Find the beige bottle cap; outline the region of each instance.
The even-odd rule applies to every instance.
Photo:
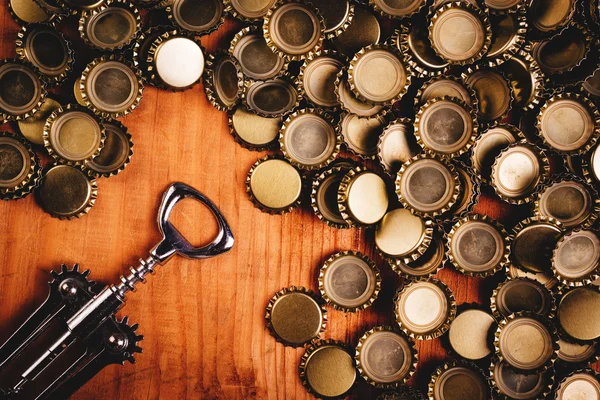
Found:
[[[246,181],[246,186],[247,192],[254,203],[261,211],[275,214],[279,214],[288,212],[299,206],[302,187],[302,177],[297,169],[286,160],[271,156],[260,159],[253,165],[248,173]]]
[[[337,107],[339,103],[335,91],[335,85],[337,74],[344,68],[345,58],[332,51],[325,51],[316,57],[307,59],[301,68],[300,72],[299,81],[305,98],[316,106],[328,108],[333,108]]]
[[[393,270],[401,276],[406,275],[412,277],[425,278],[435,274],[439,270],[444,267],[447,257],[447,242],[444,231],[438,226],[436,226],[431,237],[431,243],[422,255],[417,252],[413,253],[414,257],[418,256],[418,258],[407,263],[405,259],[398,258],[388,261]]]
[[[507,269],[507,273],[509,277],[513,279],[520,278],[528,278],[540,283],[545,287],[549,289],[554,289],[559,283],[557,279],[552,275],[551,271],[547,272],[539,273],[530,272],[526,270],[518,268],[512,264],[510,264]]]
[[[597,286],[587,286],[570,289],[564,294],[559,303],[557,309],[557,319],[559,324],[562,329],[569,337],[578,341],[583,341],[587,342],[595,340],[600,337],[600,320],[594,317],[600,306],[600,293]]]
[[[486,130],[478,136],[472,148],[471,159],[473,168],[485,178],[489,177],[491,173],[491,169],[496,157],[500,154],[501,150],[516,142],[517,138],[514,136],[520,132],[511,125],[497,125]]]
[[[596,373],[590,370],[588,371],[575,372],[563,379],[559,384],[556,390],[555,397],[556,400],[565,400],[581,398],[588,399],[600,399],[600,383]]]
[[[139,11],[133,3],[127,0],[109,0],[100,6],[87,11],[83,11],[79,20],[79,28],[80,34],[86,44],[100,50],[108,50],[113,51],[122,49],[133,41],[140,32],[142,23]]]
[[[338,72],[335,83],[335,93],[339,104],[343,110],[351,114],[353,114],[359,117],[372,117],[379,113],[383,108],[383,106],[359,100],[351,90],[347,80],[347,74],[345,68]]]
[[[375,243],[379,251],[385,256],[393,258],[404,258],[404,261],[408,263],[421,257],[430,246],[433,234],[432,221],[427,219],[422,218],[413,214],[407,209],[400,208],[387,213],[377,227],[375,234]]]
[[[593,96],[600,97],[600,67],[594,71],[594,73],[587,78],[583,83],[583,87],[589,94]]]
[[[273,78],[281,72],[285,67],[286,63],[284,59],[270,49],[265,40],[261,30],[257,27],[253,25],[239,31],[232,40],[229,49],[229,53],[235,57],[241,65],[244,75],[250,79],[263,80]]]
[[[387,125],[380,137],[377,146],[378,159],[388,174],[395,174],[401,168],[402,164],[406,162],[413,157],[419,152],[419,148],[413,133],[414,128],[411,120],[404,118],[400,118]]]
[[[33,68],[29,63],[23,61],[12,59],[0,60],[0,96],[0,115],[4,114],[7,120],[15,120],[26,119],[38,111],[45,99],[46,95],[46,91],[43,84]]]
[[[572,228],[578,226],[588,227],[595,222],[598,216],[600,201],[595,194],[593,188],[582,181],[574,177],[564,177],[554,181],[543,189],[539,194],[536,200],[536,208],[541,215],[553,218],[560,222],[567,228]]]
[[[563,339],[559,339],[559,346],[558,359],[564,363],[575,364],[590,364],[595,363],[600,356],[597,351],[597,343],[593,342],[582,344],[576,343],[572,343]]]
[[[354,17],[347,29],[332,40],[333,46],[340,52],[348,57],[352,57],[361,49],[369,45],[379,43],[381,36],[381,27],[379,22],[374,13],[367,9],[356,5]]]
[[[349,220],[360,226],[369,226],[378,223],[384,216],[387,210],[389,203],[386,185],[385,181],[376,173],[361,167],[356,167],[347,173],[340,184],[338,192],[338,207],[344,219]]]
[[[108,120],[103,122],[106,134],[106,139],[103,147],[98,155],[90,161],[86,161],[85,168],[89,176],[98,177],[107,177],[114,176],[123,171],[130,162],[133,154],[133,146],[132,137],[125,126],[120,122],[116,120]]]
[[[557,243],[552,260],[552,267],[555,274],[566,286],[577,286],[591,283],[600,277],[598,269],[600,268],[600,240],[594,232],[587,230],[575,230],[564,235]]]
[[[362,118],[350,113],[347,113],[343,115],[340,125],[344,143],[349,151],[363,158],[374,158],[377,154],[377,145],[381,134],[386,125],[386,121],[384,116],[379,116]]]
[[[448,333],[448,340],[453,351],[461,357],[470,360],[480,360],[492,354],[493,350],[493,345],[491,339],[496,328],[496,323],[494,317],[487,312],[477,309],[467,309],[459,313],[451,323]]]
[[[490,389],[488,381],[481,371],[475,366],[467,362],[459,363],[447,363],[437,369],[434,373],[429,384],[429,399],[434,400],[455,400],[464,399],[467,392],[469,399],[476,400],[486,400],[490,398]]]
[[[517,267],[533,273],[542,273],[551,271],[551,263],[552,253],[556,246],[557,242],[563,233],[562,226],[558,221],[547,217],[538,216],[523,220],[514,228],[511,245],[510,258],[512,263]]]
[[[489,7],[491,9],[495,11],[504,11],[509,10],[516,6],[520,4],[522,0],[485,0],[485,5]]]
[[[266,16],[267,13],[278,0],[225,0],[226,10],[231,13],[235,17],[244,20],[258,20]]]
[[[463,101],[469,106],[473,108],[473,102],[477,100],[473,91],[465,85],[460,79],[453,76],[442,76],[438,77],[432,78],[424,83],[419,89],[415,99],[415,105],[421,106],[430,100],[441,97],[446,97],[456,98]]]
[[[215,30],[224,22],[225,16],[225,9],[224,2],[219,0],[175,0],[164,9],[168,14],[170,20],[174,22],[177,26],[187,31],[198,34],[206,34]]]
[[[514,313],[527,311],[547,317],[551,317],[555,310],[554,298],[548,288],[538,281],[528,278],[513,278],[499,284],[491,296],[491,308],[494,315],[498,319],[503,319]]]
[[[298,107],[300,100],[300,96],[294,80],[285,76],[280,77],[264,81],[247,81],[244,96],[244,100],[249,110],[266,117],[280,117]]]
[[[513,101],[513,94],[512,87],[500,71],[496,69],[484,67],[476,67],[475,69],[469,68],[463,74],[463,79],[468,86],[473,89],[478,99],[478,118],[489,121],[499,120],[507,116],[511,108]]]
[[[47,97],[37,113],[27,119],[19,120],[18,123],[19,130],[24,137],[31,142],[38,145],[44,145],[43,135],[44,127],[47,119],[50,115],[61,107],[61,104],[57,101],[50,97]]]
[[[249,111],[245,105],[239,103],[229,114],[229,123],[230,131],[236,141],[243,146],[253,150],[264,150],[272,147],[279,136],[279,130],[282,122],[280,118],[269,118],[261,116],[253,112]]]

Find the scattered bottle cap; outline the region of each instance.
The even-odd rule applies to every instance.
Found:
[[[17,121],[19,130],[24,137],[31,142],[37,145],[44,146],[43,134],[44,128],[47,118],[61,107],[61,104],[50,96],[47,96],[39,111],[30,117],[22,120]]]
[[[471,161],[474,169],[484,178],[489,178],[491,173],[491,169],[495,159],[503,149],[516,142],[519,135],[518,129],[511,125],[500,124],[489,128],[480,134],[476,139],[471,151]]]
[[[277,1],[277,0],[223,0],[227,11],[237,18],[243,20],[253,21],[262,19],[264,17]]]
[[[47,93],[44,84],[40,79],[34,67],[26,61],[10,59],[0,60],[0,97],[0,116],[4,115],[4,120],[20,120],[25,119],[35,114],[43,104]]]
[[[259,151],[268,149],[274,146],[277,141],[281,124],[281,118],[270,118],[261,116],[248,110],[246,106],[242,104],[238,104],[233,110],[229,112],[229,125],[230,131],[236,141],[246,148]]]
[[[415,106],[421,106],[430,100],[447,96],[451,98],[455,98],[464,102],[469,106],[475,109],[477,108],[477,99],[473,90],[467,87],[460,78],[451,75],[447,76],[441,76],[432,78],[422,84],[415,97]]]
[[[339,210],[337,199],[339,185],[348,171],[357,165],[351,160],[342,159],[338,159],[326,169],[316,175],[312,183],[311,202],[313,210],[319,219],[323,221],[328,225],[335,228],[342,229],[349,228],[350,224],[343,218]]]
[[[410,277],[425,278],[433,275],[442,268],[443,268],[447,259],[447,239],[442,227],[438,225],[434,226],[430,244],[421,256],[417,251],[411,255],[418,258],[407,263],[405,259],[397,258],[392,260],[388,260],[393,270],[401,276],[406,275]]]
[[[229,49],[229,53],[238,60],[242,69],[244,76],[250,79],[259,80],[265,80],[273,78],[285,69],[287,69],[285,60],[269,48],[260,29],[252,25],[239,31],[231,42]]]
[[[478,309],[473,305],[463,306],[463,310],[458,312],[455,318],[451,323],[448,332],[448,342],[453,352],[463,358],[474,361],[483,359],[494,353],[493,340],[493,336],[496,329],[496,322],[493,316],[484,310]]]
[[[295,79],[288,75],[283,75],[275,78],[263,81],[247,81],[245,91],[243,95],[244,102],[248,109],[264,117],[281,117],[297,108],[301,97]]]
[[[369,159],[373,159],[377,154],[377,147],[379,139],[386,125],[386,116],[360,117],[351,113],[344,113],[341,119],[341,132],[345,146],[349,151],[362,158]]]
[[[418,259],[424,254],[431,244],[433,232],[433,222],[429,219],[424,219],[414,214],[409,210],[401,208],[387,212],[377,227],[375,234],[375,244],[384,257],[390,259],[402,259],[407,263]]]
[[[406,118],[400,118],[389,123],[385,128],[379,138],[377,146],[378,159],[388,174],[396,174],[405,162],[409,161],[413,157],[417,155],[420,150],[414,136],[414,128],[410,119]]]
[[[476,94],[478,101],[478,118],[485,122],[491,122],[501,120],[506,117],[511,110],[514,97],[512,87],[507,79],[500,70],[494,68],[477,66],[473,68],[469,67],[462,75],[464,81]]]
[[[346,113],[353,114],[350,118],[363,117],[373,117],[378,114],[384,109],[383,106],[370,103],[359,100],[351,90],[347,80],[346,67],[345,69],[340,70],[336,78],[335,85],[335,93],[339,104]]]
[[[474,400],[486,400],[490,398],[491,392],[490,386],[487,378],[481,370],[473,364],[465,362],[454,362],[447,363],[439,367],[434,372],[429,383],[429,400],[461,400],[467,398]]]
[[[526,311],[541,315],[550,319],[555,312],[556,308],[552,292],[540,282],[526,277],[510,279],[501,283],[494,290],[491,299],[491,309],[495,317],[499,320],[518,312]]]
[[[207,34],[219,28],[224,22],[226,9],[223,1],[219,0],[173,0],[165,9],[169,19],[178,27],[181,29],[194,34]]]
[[[101,177],[109,177],[114,176],[123,171],[130,162],[133,154],[133,144],[132,137],[125,126],[120,122],[116,120],[104,120],[103,124],[105,128],[106,137],[103,147],[98,155],[91,160],[86,161],[84,167],[88,175],[96,178]]]
[[[559,239],[563,233],[562,225],[557,221],[551,218],[538,216],[525,219],[516,225],[511,236],[510,261],[517,267],[529,272],[538,273],[551,272],[551,261],[553,252]]]
[[[350,24],[345,31],[336,36],[332,41],[332,43],[336,50],[348,57],[352,57],[361,49],[369,45],[379,43],[382,29],[379,22],[374,13],[367,9],[357,5],[355,9],[354,17]]]
[[[299,83],[301,92],[303,92],[303,97],[318,107],[329,108],[336,108],[339,104],[335,91],[335,83],[337,75],[342,69],[346,61],[344,57],[333,51],[329,51],[325,50],[314,57],[310,57],[305,61],[300,70]]]
[[[552,369],[545,372],[524,374],[516,371],[509,365],[503,361],[494,360],[491,364],[490,371],[490,377],[494,387],[494,391],[498,399],[507,400],[526,400],[538,398],[546,398],[550,392],[554,381],[554,373]]]
[[[142,23],[140,15],[136,6],[128,0],[108,0],[99,6],[82,12],[79,21],[79,31],[82,38],[88,46],[104,51],[116,51],[121,50],[130,45],[140,32]]]
[[[429,33],[426,21],[422,19],[418,19],[411,25],[403,25],[397,30],[395,40],[397,49],[402,53],[410,55],[407,61],[411,68],[415,71],[417,76],[422,77],[426,77],[442,75],[448,70],[450,64],[445,60],[438,56],[434,50],[429,39]]]
[[[5,200],[19,199],[28,196],[38,184],[41,173],[41,168],[39,160],[31,147],[26,141],[15,134],[8,132],[0,132],[0,199]]]
[[[596,318],[590,317],[595,315],[600,305],[600,293],[596,286],[584,286],[570,289],[563,293],[557,307],[557,320],[561,329],[565,332],[568,337],[576,341],[585,342],[593,341],[600,337],[600,321]]]
[[[216,53],[210,54],[206,63],[206,71],[203,78],[204,88],[205,92],[210,103],[217,109],[221,111],[226,111],[230,110],[238,104],[243,94],[244,88],[244,77],[241,66],[236,58],[223,51],[219,51]]]
[[[566,400],[580,397],[593,399],[600,397],[600,381],[596,372],[590,369],[583,369],[585,370],[574,371],[566,377],[561,380],[557,387],[555,395],[555,400]]]
[[[343,218],[359,226],[371,226],[379,222],[384,216],[388,208],[389,203],[385,181],[376,173],[363,167],[355,167],[347,172],[339,186],[338,195],[338,206]]]
[[[276,214],[289,212],[300,205],[300,196],[302,191],[303,179],[299,171],[286,160],[276,157],[267,157],[260,159],[253,165],[248,173],[246,181],[247,192],[254,203],[261,211]]]
[[[323,18],[324,22],[324,32],[327,38],[330,39],[339,35],[345,31],[350,25],[354,17],[354,4],[348,0],[310,0],[310,2],[317,10]]]

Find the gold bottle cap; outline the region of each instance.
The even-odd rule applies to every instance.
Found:
[[[452,219],[456,220],[465,216],[471,212],[477,203],[478,200],[481,193],[481,178],[468,166],[461,162],[455,162],[454,166],[459,178],[461,190],[455,203],[450,210],[450,213],[455,217]]]
[[[548,75],[561,75],[572,71],[579,66],[588,56],[590,52],[592,38],[588,31],[581,25],[574,22],[570,22],[568,27],[557,34],[546,40],[536,42],[532,47],[531,53],[543,72]]]
[[[319,109],[308,108],[290,114],[284,122],[280,131],[279,143],[284,156],[293,165],[300,168],[310,170],[321,168],[331,163],[340,151],[341,139],[338,126],[330,115]]]
[[[530,46],[527,44],[508,60],[499,66],[499,69],[509,81],[512,87],[514,99],[513,106],[514,109],[520,109],[524,111],[535,109],[544,98],[544,76],[538,64],[527,50]]]
[[[561,94],[553,97],[542,106],[537,118],[537,128],[543,141],[551,148],[558,151],[572,154],[577,153],[588,152],[598,140],[597,130],[600,123],[600,114],[594,104],[588,99],[578,94]]]
[[[8,3],[9,12],[13,18],[18,24],[23,26],[32,23],[36,23],[59,22],[57,21],[53,21],[52,14],[48,12],[43,8],[34,0],[9,0]]]
[[[530,202],[537,186],[545,180],[549,173],[549,163],[548,159],[543,151],[535,146],[523,141],[512,144],[508,147],[504,148],[496,158],[492,167],[491,178],[491,184],[494,190],[499,197],[511,204],[522,204]]]
[[[553,254],[552,263],[552,269],[554,273],[564,286],[582,286],[591,283],[600,277],[600,238],[592,231],[578,229],[567,233],[559,240]]]
[[[301,67],[298,81],[304,97],[315,106],[326,108],[336,108],[339,104],[335,89],[335,84],[337,75],[343,68],[347,61],[344,57],[333,51],[325,50],[313,58],[308,58]]]
[[[348,69],[348,82],[350,88],[357,98],[363,101],[384,105],[390,105],[401,99],[407,91],[411,81],[411,76],[408,71],[405,57],[395,51],[393,47],[385,45],[370,45],[361,49],[350,62]]]
[[[356,372],[354,359],[351,354],[351,351],[345,343],[333,339],[313,341],[307,348],[301,359],[299,370],[302,383],[310,393],[319,398],[340,398],[347,394],[354,385],[356,380]]]
[[[488,276],[505,267],[508,261],[509,245],[507,238],[508,234],[500,224],[488,217],[476,214],[472,214],[457,222],[448,234],[449,250],[449,258],[453,265],[462,273],[473,276]]]
[[[203,77],[204,89],[210,103],[217,109],[221,111],[226,111],[230,110],[237,105],[242,96],[244,89],[244,77],[241,66],[236,58],[221,50],[215,53],[210,54],[206,63],[206,72]]]
[[[283,2],[276,5],[270,9],[264,19],[263,30],[263,34],[268,46],[270,47],[272,51],[289,60],[303,60],[312,56],[322,48],[324,37],[324,23],[322,18],[315,8],[310,5],[302,3]],[[293,29],[289,28],[293,25]]]
[[[410,26],[404,25],[397,31],[395,41],[397,49],[404,54],[410,54],[408,61],[409,66],[412,68],[418,77],[438,76],[446,73],[450,64],[445,60],[439,57],[433,48],[429,40],[429,33],[427,23],[423,19],[419,19]]]
[[[284,59],[270,49],[267,44],[259,27],[252,25],[239,31],[232,40],[229,49],[229,53],[239,61],[245,76],[251,79],[262,80],[273,78],[283,70],[288,70]]]
[[[522,278],[528,278],[537,282],[541,283],[546,288],[551,290],[555,288],[559,283],[557,279],[552,275],[551,271],[542,273],[536,273],[527,271],[523,269],[518,268],[511,264],[507,269],[507,273],[509,278],[513,279]]]
[[[18,123],[19,130],[24,137],[31,142],[37,145],[44,145],[43,134],[45,124],[47,119],[50,115],[61,107],[61,104],[57,101],[50,97],[47,97],[37,113],[27,119],[19,120]]]
[[[496,360],[492,362],[490,369],[490,376],[496,396],[497,400],[519,400],[546,399],[551,390],[554,379],[554,371],[550,370],[545,372],[524,374],[516,371],[505,362],[500,362]]]
[[[500,154],[501,150],[516,142],[521,135],[518,129],[511,125],[500,124],[487,129],[478,136],[472,148],[471,157],[473,168],[485,178],[489,178],[491,173],[491,169],[496,157]]]
[[[378,223],[384,216],[388,208],[389,202],[386,185],[385,181],[377,174],[374,172],[362,167],[355,167],[347,172],[339,186],[338,195],[338,206],[341,214],[344,219],[359,226],[367,227]]]
[[[517,267],[533,273],[541,273],[550,272],[552,255],[558,241],[563,233],[562,224],[552,218],[540,216],[536,216],[522,221],[514,228],[511,240],[510,258],[512,263]]]
[[[600,337],[600,319],[596,318],[597,312],[600,307],[600,293],[596,286],[585,286],[568,290],[562,297],[557,308],[557,319],[561,329],[573,340],[586,342],[594,340]]]
[[[521,5],[522,0],[485,0],[485,5],[490,8],[490,12],[496,13],[501,12],[509,13],[512,9]]]
[[[424,254],[431,244],[433,232],[433,222],[429,219],[423,219],[406,209],[400,208],[387,212],[378,225],[375,234],[375,243],[379,251],[387,258],[402,258],[405,264],[418,259]]]
[[[243,95],[243,99],[248,109],[264,117],[280,117],[292,111],[298,107],[301,97],[297,89],[297,84],[295,79],[287,75],[283,75],[276,78],[263,81],[246,81],[246,87]]]
[[[74,62],[73,55],[69,41],[59,32],[50,25],[37,25],[23,26],[17,35],[16,46],[16,51],[19,59],[29,62],[38,69],[38,71],[46,77],[49,84],[57,84],[67,77],[68,73],[72,70]]]
[[[0,60],[0,116],[4,115],[6,120],[19,120],[28,118],[37,112],[44,102],[47,93],[43,83],[40,80],[33,66],[24,61],[12,59]]]
[[[270,300],[266,308],[265,318],[267,322],[267,327],[276,340],[287,346],[296,347],[302,347],[313,339],[317,338],[325,331],[327,320],[327,312],[323,306],[322,301],[315,293],[303,287],[293,287],[283,289],[275,294]]]
[[[100,119],[89,110],[80,106],[68,104],[67,106],[61,107],[48,118],[44,127],[44,145],[51,156],[58,161],[62,162],[69,165],[83,165],[88,161],[90,161],[100,153],[106,139],[105,128]]]
[[[523,311],[527,311],[544,316],[548,318],[552,317],[556,309],[553,295],[546,286],[539,282],[529,278],[524,277],[522,278],[513,278],[499,284],[491,296],[491,309],[495,317],[499,320],[505,318],[514,313]]]
[[[403,164],[416,155],[420,150],[413,133],[414,129],[411,119],[405,118],[399,118],[387,125],[380,137],[377,146],[378,159],[388,174],[396,174]]]
[[[586,399],[600,399],[600,381],[596,372],[589,369],[581,371],[577,371],[564,378],[558,385],[555,395],[555,400]]]
[[[98,58],[89,63],[82,73],[79,83],[79,88],[81,96],[87,107],[103,118],[116,118],[124,116],[132,112],[139,104],[142,98],[144,88],[141,75],[138,71],[133,69],[124,58],[112,55]]]
[[[242,104],[238,104],[229,114],[229,122],[230,132],[236,141],[248,149],[261,151],[273,147],[276,142],[279,135],[279,130],[282,122],[280,118],[268,118],[260,116],[248,110],[246,106]]]
[[[419,391],[407,386],[400,386],[393,391],[389,391],[381,394],[376,400],[426,400],[426,396]]]
[[[142,21],[138,10],[134,4],[128,0],[107,0],[104,4],[90,10],[83,11],[79,20],[79,31],[82,38],[87,45],[102,51],[107,50],[113,51],[120,50],[129,45],[138,35],[141,29]]]
[[[524,45],[528,26],[526,17],[527,9],[524,4],[520,4],[521,0],[498,1],[492,0],[487,0],[486,3],[490,8],[494,8],[487,3],[494,3],[495,6],[506,8],[517,6],[516,12],[504,13],[490,16],[491,27],[492,31],[492,41],[485,57],[492,66],[500,65],[514,56]]]
[[[67,8],[65,4],[56,0],[37,0],[36,3],[46,11],[51,14],[51,19],[55,24],[64,17],[69,15],[70,11]]]
[[[471,307],[459,312],[451,323],[448,333],[448,342],[451,347],[453,352],[459,356],[468,360],[480,360],[485,358],[492,354],[494,350],[493,345],[493,334],[496,329],[496,322],[493,316],[488,312]]]
[[[224,3],[228,12],[233,16],[243,21],[250,21],[259,20],[266,16],[269,10],[273,7],[277,0],[224,0]]]
[[[358,156],[365,159],[374,159],[377,154],[377,145],[382,132],[386,124],[385,116],[379,116],[362,118],[350,113],[346,113],[342,118],[340,125],[344,144],[349,151]]]
[[[207,34],[218,29],[219,26],[223,24],[225,17],[225,7],[223,1],[217,0],[175,0],[165,8],[169,18],[175,25],[184,30],[196,34]]]
[[[41,169],[38,158],[33,151],[31,147],[25,140],[10,132],[0,132],[0,199],[4,200],[17,199],[27,196],[38,185],[40,177]]]
[[[362,48],[372,44],[379,43],[381,36],[381,27],[379,22],[373,12],[366,8],[356,6],[355,9],[354,17],[347,29],[332,40],[333,45],[335,49],[347,56],[351,57]]]
[[[420,11],[425,6],[427,2],[423,0],[396,1],[384,0],[369,0],[370,4],[385,17],[408,18]]]
[[[559,341],[558,361],[572,365],[588,364],[595,364],[600,356],[598,353],[598,346],[597,342],[592,342],[583,344],[573,343],[570,342],[561,338]]]
[[[473,89],[478,99],[478,118],[489,122],[503,119],[507,116],[511,109],[514,97],[512,87],[504,75],[498,69],[478,66],[474,68],[468,68],[463,74],[463,79],[469,88]]]
[[[106,138],[104,145],[99,154],[92,161],[86,161],[84,166],[88,175],[94,177],[107,177],[114,176],[123,171],[130,162],[133,154],[133,146],[132,137],[125,126],[120,122],[116,120],[107,120],[102,122],[105,128]]]
[[[289,212],[300,205],[300,198],[302,190],[303,181],[300,172],[286,160],[276,157],[270,156],[260,159],[253,165],[247,175],[246,184],[246,190],[256,207],[262,211],[274,214],[280,214]]]
[[[85,102],[83,98],[82,92],[80,89],[81,78],[80,77],[75,80],[75,81],[73,89],[73,94],[75,99],[77,103],[78,104],[83,107],[87,107]]]
[[[407,260],[398,258],[393,260],[388,260],[393,270],[401,276],[406,275],[410,277],[425,278],[435,274],[442,268],[447,260],[447,241],[445,233],[439,225],[434,227],[431,239],[431,243],[421,256],[418,252],[412,254],[419,257],[409,262],[404,262]]]
[[[491,43],[492,32],[491,25],[487,16],[482,10],[465,2],[451,2],[440,6],[432,16],[429,28],[429,36],[431,44],[438,55],[452,64],[464,65],[473,63],[481,58],[487,51]]]
[[[150,81],[159,87],[169,89],[175,91],[181,91],[189,89],[199,82],[204,71],[205,60],[204,49],[198,40],[192,36],[188,36],[175,28],[165,32],[161,32],[145,51],[147,55],[146,64],[147,74]],[[142,48],[139,54],[143,54]]]
[[[395,311],[397,321],[401,329],[411,337],[422,340],[436,339],[448,330],[451,322],[456,314],[456,305],[454,296],[449,288],[442,282],[432,278],[425,280],[412,281],[399,290],[394,300],[396,306]]]
[[[443,157],[451,157],[460,155],[468,151],[473,144],[477,135],[478,124],[473,110],[463,101],[445,96],[441,98],[435,98],[428,101],[419,109],[414,121],[415,133],[418,143],[428,151],[434,152]]]
[[[583,87],[591,96],[600,97],[600,67],[583,82]]]
[[[457,200],[461,189],[459,177],[453,165],[445,162],[432,155],[418,154],[402,165],[397,175],[396,182],[396,194],[404,207],[413,210],[416,214],[432,217],[441,215],[450,210]]]
[[[355,6],[348,0],[310,0],[310,2],[318,11],[324,20],[324,33],[328,39],[334,38],[344,32],[350,25],[354,17]]]
[[[429,383],[429,390],[428,392],[430,400],[463,400],[467,398],[471,400],[486,400],[490,398],[491,391],[488,380],[481,370],[473,364],[465,362],[455,362],[444,364],[435,371]]]
[[[552,31],[557,30],[565,25],[571,20],[576,8],[576,0],[552,0],[548,1],[544,0],[533,0],[529,5],[529,10],[528,17],[530,25],[542,34],[548,34]]]
[[[346,312],[353,312],[365,309],[372,305],[377,298],[381,289],[381,278],[376,264],[366,256],[360,253],[351,251],[344,251],[332,255],[321,268],[318,280],[319,284],[319,289],[324,300],[338,310]]]
[[[581,167],[583,175],[588,183],[600,182],[600,152],[599,150],[600,146],[597,145],[591,150],[581,159],[582,163]]]
[[[95,179],[90,179],[81,171],[73,167],[66,165],[55,165],[48,170],[44,175],[39,188],[36,193],[44,210],[52,216],[56,218],[69,220],[74,218],[78,218],[88,213],[95,204],[97,196],[97,184]]]
[[[356,165],[352,160],[338,159],[324,171],[316,175],[312,183],[311,202],[312,208],[319,219],[328,225],[335,228],[342,229],[348,228],[351,226],[342,216],[339,210],[337,199],[339,185],[347,172]]]
[[[351,114],[353,114],[359,117],[372,117],[379,113],[384,107],[380,105],[377,105],[359,100],[350,89],[350,87],[347,81],[347,75],[344,68],[337,74],[335,85],[335,92],[338,102],[342,108],[342,109]]]
[[[447,96],[448,97],[455,98],[464,102],[473,109],[477,109],[477,99],[473,90],[464,85],[461,79],[451,75],[432,78],[424,83],[419,89],[415,98],[415,105],[420,106],[433,99]]]
[[[376,326],[368,331],[361,337],[357,346],[355,358],[358,371],[365,380],[372,385],[379,388],[389,388],[398,387],[409,380],[415,371],[418,360],[418,354],[414,341],[402,332],[390,326]]]

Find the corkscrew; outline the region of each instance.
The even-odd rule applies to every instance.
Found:
[[[0,399],[63,399],[69,397],[109,364],[135,363],[134,354],[142,351],[139,343],[144,337],[136,333],[138,324],[129,326],[127,316],[120,320],[116,319],[116,312],[124,305],[126,294],[131,291],[160,265],[164,264],[176,255],[197,259],[212,257],[230,250],[234,243],[233,235],[229,226],[217,207],[200,192],[183,183],[174,183],[164,193],[157,219],[162,239],[138,265],[130,268],[130,274],[121,277],[119,284],[103,287],[88,279],[90,271],[80,271],[78,265],[69,270],[64,264],[60,272],[52,271],[49,294],[45,301],[16,331],[0,348]],[[195,199],[210,209],[217,221],[219,229],[213,241],[202,247],[193,247],[168,219],[176,204],[184,198]]]

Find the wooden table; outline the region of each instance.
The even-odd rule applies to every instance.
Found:
[[[392,298],[401,279],[374,253],[372,232],[359,230],[335,230],[318,221],[305,201],[302,208],[284,216],[273,216],[262,213],[252,205],[245,192],[245,178],[250,166],[263,154],[249,151],[236,144],[228,132],[227,116],[209,105],[201,84],[183,93],[173,93],[146,87],[140,107],[121,121],[132,131],[135,144],[133,162],[119,176],[100,180],[97,204],[86,217],[71,221],[60,221],[43,212],[32,195],[21,201],[0,202],[0,341],[4,341],[46,297],[50,270],[76,263],[92,270],[91,278],[106,283],[116,282],[121,274],[160,239],[155,221],[160,194],[173,181],[183,181],[205,193],[218,205],[233,228],[237,243],[231,252],[213,259],[194,261],[176,258],[150,278],[147,284],[129,296],[123,312],[140,325],[140,332],[146,335],[136,365],[114,366],[105,369],[73,397],[79,399],[310,399],[298,376],[298,366],[303,350],[288,348],[275,341],[265,328],[264,311],[270,297],[283,287],[303,285],[316,291],[319,266],[330,254],[343,250],[358,250],[375,258],[382,272],[383,288],[379,299],[366,311],[346,314],[328,307],[329,321],[324,337],[337,339],[355,345],[365,331],[378,324],[394,324]],[[458,304],[466,302],[488,302],[494,284],[462,276],[448,266],[437,275],[453,289]],[[438,340],[418,342],[420,361],[414,383],[424,390],[432,371],[447,355]],[[0,3],[0,58],[15,57],[15,40],[18,27],[8,14],[6,2]],[[204,211],[186,204],[177,215],[179,224],[194,224],[197,240],[206,239],[215,226]],[[519,213],[509,215],[510,208],[498,200],[483,196],[476,210],[509,223],[517,222]],[[219,31],[202,40],[209,52],[225,46],[240,26],[229,20]],[[380,392],[359,379],[352,398],[374,398]],[[77,64],[78,74],[94,54],[84,53]],[[72,95],[72,79],[59,90],[68,100]],[[77,50],[84,45],[77,35],[69,34]],[[66,20],[70,26],[76,25],[76,17]],[[1,130],[13,130],[7,123]]]

